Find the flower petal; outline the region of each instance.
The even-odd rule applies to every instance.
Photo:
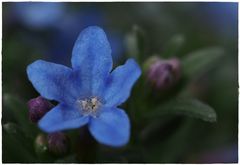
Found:
[[[59,104],[50,111],[39,121],[38,126],[44,131],[49,133],[63,130],[68,129],[78,128],[86,124],[89,120],[89,118],[81,115],[77,110],[70,107],[64,104]]]
[[[28,77],[31,82],[35,88],[40,94],[42,96],[47,99],[51,100],[55,100],[61,102],[65,102],[72,103],[74,99],[75,98],[79,96],[80,84],[77,84],[77,79],[78,75],[73,72],[71,68],[66,67],[62,65],[57,64],[48,62],[42,60],[38,60],[31,64],[27,67],[27,71]]]
[[[98,141],[101,143],[108,145],[117,147],[125,145],[129,140],[130,130],[130,124],[129,119],[127,115],[123,110],[116,108],[109,108],[107,109],[103,109],[99,116],[96,118],[91,118],[89,126],[89,129],[91,133],[96,139]]]
[[[113,71],[108,79],[108,80],[105,87],[106,88],[105,91],[104,97],[106,102],[106,106],[111,106],[109,107],[116,106],[117,106],[126,101],[130,94],[131,89],[135,82],[139,77],[141,75],[141,71],[138,65],[133,59],[129,59],[124,65],[118,67]]]
[[[71,63],[72,61],[72,66],[74,70],[79,70],[80,74],[81,75],[84,86],[83,88],[88,90],[91,91],[91,95],[96,95],[98,91],[102,89],[104,79],[112,69],[112,65],[111,48],[106,36],[103,30],[100,28],[96,26],[91,26],[82,31],[79,36],[75,44],[73,49]]]

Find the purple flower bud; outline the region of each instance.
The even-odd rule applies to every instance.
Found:
[[[69,139],[64,133],[60,132],[54,132],[56,133],[52,133],[48,135],[48,145],[49,151],[55,155],[59,156],[64,155],[69,152],[70,147],[70,143]]]
[[[33,122],[35,123],[39,121],[49,110],[53,108],[53,104],[52,104],[47,100],[40,96],[39,97],[29,100],[27,104],[28,105],[29,113],[29,119]]]
[[[168,89],[169,88],[175,84],[178,80],[180,76],[180,64],[179,60],[175,58],[168,60],[163,60],[158,58],[153,62],[152,62],[147,71],[147,78],[150,83],[156,88],[162,90]]]

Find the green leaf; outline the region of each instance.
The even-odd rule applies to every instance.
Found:
[[[174,36],[166,43],[166,46],[165,44],[164,49],[162,53],[161,54],[162,57],[167,58],[174,56],[178,56],[178,54],[177,54],[180,49],[181,49],[185,42],[185,38],[182,34],[178,34]]]
[[[28,118],[28,111],[27,107],[26,102],[25,102],[21,100],[16,96],[8,93],[4,93],[3,95],[3,99],[4,111],[8,111],[8,113],[14,120],[24,132],[28,135],[32,137],[34,137],[34,136],[37,131],[36,126],[32,124]]]
[[[177,100],[168,101],[170,102],[166,103],[162,106],[157,107],[156,109],[148,113],[150,114],[146,115],[149,117],[158,117],[162,115],[171,114],[175,114],[184,115],[201,119],[205,121],[212,122],[216,122],[217,118],[217,116],[213,108],[203,103],[198,100],[192,99],[175,99]]]
[[[211,47],[213,48],[208,48],[204,49],[191,53],[184,58],[182,60],[182,64],[183,74],[184,74],[188,77],[190,77],[201,74],[201,72],[206,71],[213,67],[215,63],[216,62],[222,57],[224,53],[223,49],[222,49],[218,47]]]
[[[17,124],[13,123],[7,123],[3,125],[3,140],[3,162],[16,162],[18,163],[23,162],[27,163],[26,162],[30,163],[38,161],[37,160],[34,154],[33,142],[31,138],[27,137]]]

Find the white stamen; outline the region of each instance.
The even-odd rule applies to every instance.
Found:
[[[97,97],[91,97],[93,98],[89,98],[82,100],[77,100],[76,102],[78,107],[79,106],[81,110],[81,111],[83,114],[84,115],[90,115],[94,117],[97,117],[98,111],[99,113],[99,108],[101,105],[101,103]]]

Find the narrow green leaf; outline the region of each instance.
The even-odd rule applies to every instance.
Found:
[[[136,38],[135,38],[134,34],[131,33],[126,36],[126,41],[127,45],[126,43],[127,49],[127,53],[128,51],[129,56],[135,57],[135,59],[138,55],[138,51]]]
[[[145,54],[145,35],[143,31],[139,26],[135,25],[134,25],[131,32],[126,36],[126,44],[128,55],[135,58],[140,61],[142,61]]]
[[[191,53],[184,58],[182,59],[182,63],[183,75],[184,73],[187,77],[191,77],[197,75],[198,75],[204,71],[206,71],[213,67],[215,63],[218,60],[222,57],[224,53],[223,49],[222,49],[218,47],[211,47],[213,48],[208,48],[204,49]]]
[[[217,118],[217,116],[213,108],[203,103],[198,100],[192,99],[176,99],[178,100],[174,100],[170,101],[162,106],[157,107],[156,109],[150,112],[149,111],[148,117],[158,117],[162,115],[171,114],[175,114],[184,115],[201,119],[205,121],[212,122],[216,122]]]
[[[174,56],[178,56],[178,54],[177,54],[180,49],[181,49],[185,42],[185,38],[182,34],[178,34],[174,36],[166,43],[166,46],[165,44],[164,49],[162,53],[161,54],[162,57],[168,58]]]

